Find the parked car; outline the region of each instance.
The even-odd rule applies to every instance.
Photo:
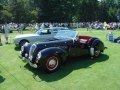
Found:
[[[117,27],[111,24],[109,24],[106,26],[107,30],[115,30]]]
[[[119,43],[120,41],[120,36],[114,39],[115,44],[116,43]]]
[[[97,25],[93,27],[95,28],[93,29],[99,30],[103,29],[103,26],[101,25]]]
[[[55,27],[51,28],[47,28],[41,29],[32,34],[25,34],[17,35],[14,39],[14,43],[17,47],[21,47],[23,45],[27,42],[29,43],[33,43],[39,41],[43,41],[50,38],[54,38],[53,37],[57,32],[59,30],[66,30],[69,28],[65,27]]]
[[[49,73],[55,71],[59,69],[60,65],[66,61],[67,57],[73,57],[85,55],[87,54],[91,56],[89,57],[96,58],[94,57],[99,57],[102,52],[103,52],[105,48],[103,43],[100,39],[90,36],[79,36],[77,32],[76,31],[68,30],[61,30],[53,37],[55,38],[42,42],[37,42],[33,44],[27,43],[23,46],[22,45],[21,52],[21,57],[23,57],[30,65],[31,66],[35,68],[41,68],[45,73]]]

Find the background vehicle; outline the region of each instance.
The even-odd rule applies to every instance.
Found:
[[[50,38],[53,38],[54,36],[57,32],[57,31],[61,30],[65,30],[68,28],[64,27],[52,27],[54,28],[49,28],[41,29],[32,34],[27,34],[17,35],[14,39],[14,44],[19,47],[20,45],[20,47],[27,42],[29,43],[33,43],[39,41],[43,41]]]
[[[114,41],[116,44],[119,40],[120,42],[120,36],[114,39]]]

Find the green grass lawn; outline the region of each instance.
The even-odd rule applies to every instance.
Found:
[[[3,46],[0,46],[0,90],[119,90],[120,88],[120,60],[119,56],[120,50],[120,44],[110,42],[106,40],[106,34],[111,31],[106,30],[102,31],[103,30],[94,30],[88,31],[85,29],[78,29],[79,34],[82,35],[90,35],[95,36],[100,38],[108,48],[105,51],[100,57],[94,60],[89,59],[88,57],[82,57],[69,59],[64,65],[63,64],[59,71],[49,74],[45,74],[41,73],[38,69],[35,69],[31,67],[27,64],[21,61],[22,60],[18,57],[19,53],[19,50],[15,48],[15,44],[14,46],[13,41],[14,36],[18,34],[18,32],[16,31],[9,36],[11,36],[10,43],[11,44],[6,45],[5,42],[3,35],[2,36],[2,40]],[[119,30],[115,30],[117,31],[114,31],[115,35],[118,36],[120,35],[120,31]],[[26,31],[23,33],[31,33],[31,31]]]

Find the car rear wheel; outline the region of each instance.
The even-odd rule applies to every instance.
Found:
[[[99,40],[97,39],[93,41],[90,48],[90,54],[92,58],[95,57],[96,58],[100,56],[103,51],[104,44],[103,46],[103,43]]]
[[[99,57],[101,53],[101,51],[99,50],[95,50],[94,53],[94,57]]]

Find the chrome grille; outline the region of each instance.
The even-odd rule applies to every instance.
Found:
[[[32,57],[35,49],[36,49],[36,44],[34,44],[30,47],[29,56],[29,57]],[[31,59],[32,58],[30,58],[30,59]]]

